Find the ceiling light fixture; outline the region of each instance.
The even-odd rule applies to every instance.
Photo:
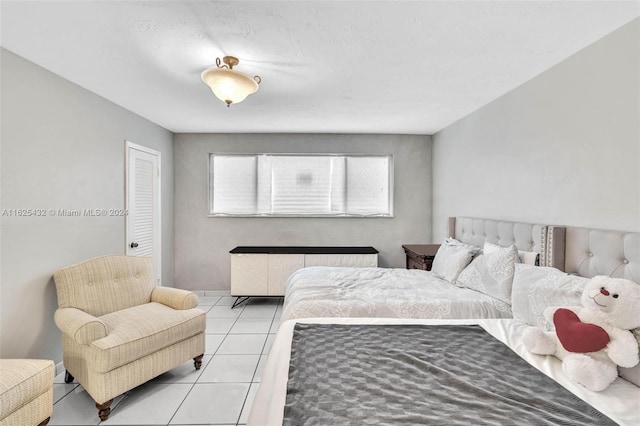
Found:
[[[203,82],[209,86],[216,97],[226,103],[228,108],[233,103],[238,103],[242,101],[249,95],[255,93],[258,89],[262,79],[258,76],[251,77],[232,68],[240,63],[237,58],[232,56],[224,56],[221,62],[220,58],[216,58],[216,66],[203,71],[201,75]],[[224,65],[220,64],[224,61]]]

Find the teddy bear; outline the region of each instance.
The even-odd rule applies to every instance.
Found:
[[[617,366],[630,368],[639,363],[639,354],[638,343],[631,330],[640,327],[640,285],[627,279],[597,276],[587,281],[581,297],[581,307],[551,307],[544,310],[545,319],[555,326],[555,331],[548,332],[536,327],[529,327],[523,334],[523,341],[527,349],[534,354],[553,355],[562,360],[562,369],[569,379],[593,391],[601,391],[607,388],[616,378],[618,374]]]

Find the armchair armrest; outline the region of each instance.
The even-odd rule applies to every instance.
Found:
[[[81,310],[74,308],[60,308],[55,311],[54,320],[59,329],[65,334],[70,337],[78,344],[87,344],[107,336],[107,327],[100,319],[89,314]]]
[[[198,306],[198,298],[195,293],[185,290],[168,287],[155,286],[151,294],[151,302],[157,302],[178,310],[185,310],[194,308]]]

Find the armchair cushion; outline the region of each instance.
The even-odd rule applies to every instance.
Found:
[[[198,305],[198,298],[195,293],[185,290],[168,287],[156,286],[151,293],[151,302],[158,302],[174,309],[182,310],[196,308]]]
[[[105,337],[92,342],[89,346],[89,356],[91,368],[96,372],[105,373],[123,365],[143,357],[203,332],[206,326],[206,316],[203,310],[195,309],[177,310],[160,303],[152,302],[108,314],[99,318],[106,326],[109,334]]]
[[[88,344],[96,340],[106,337],[107,333],[106,325],[99,319],[78,309],[72,308],[61,308],[56,310],[54,317],[54,321],[60,330],[79,344]]]

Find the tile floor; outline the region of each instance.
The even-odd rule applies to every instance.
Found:
[[[112,410],[108,421],[100,422],[93,401],[78,383],[64,384],[64,373],[56,375],[54,387],[54,411],[49,425],[245,425],[259,383],[261,370],[278,327],[282,311],[283,298],[251,298],[249,302],[232,309],[233,297],[207,297],[199,296],[200,308],[207,312],[206,348],[202,368],[197,372],[190,361],[116,398],[112,404]]]

